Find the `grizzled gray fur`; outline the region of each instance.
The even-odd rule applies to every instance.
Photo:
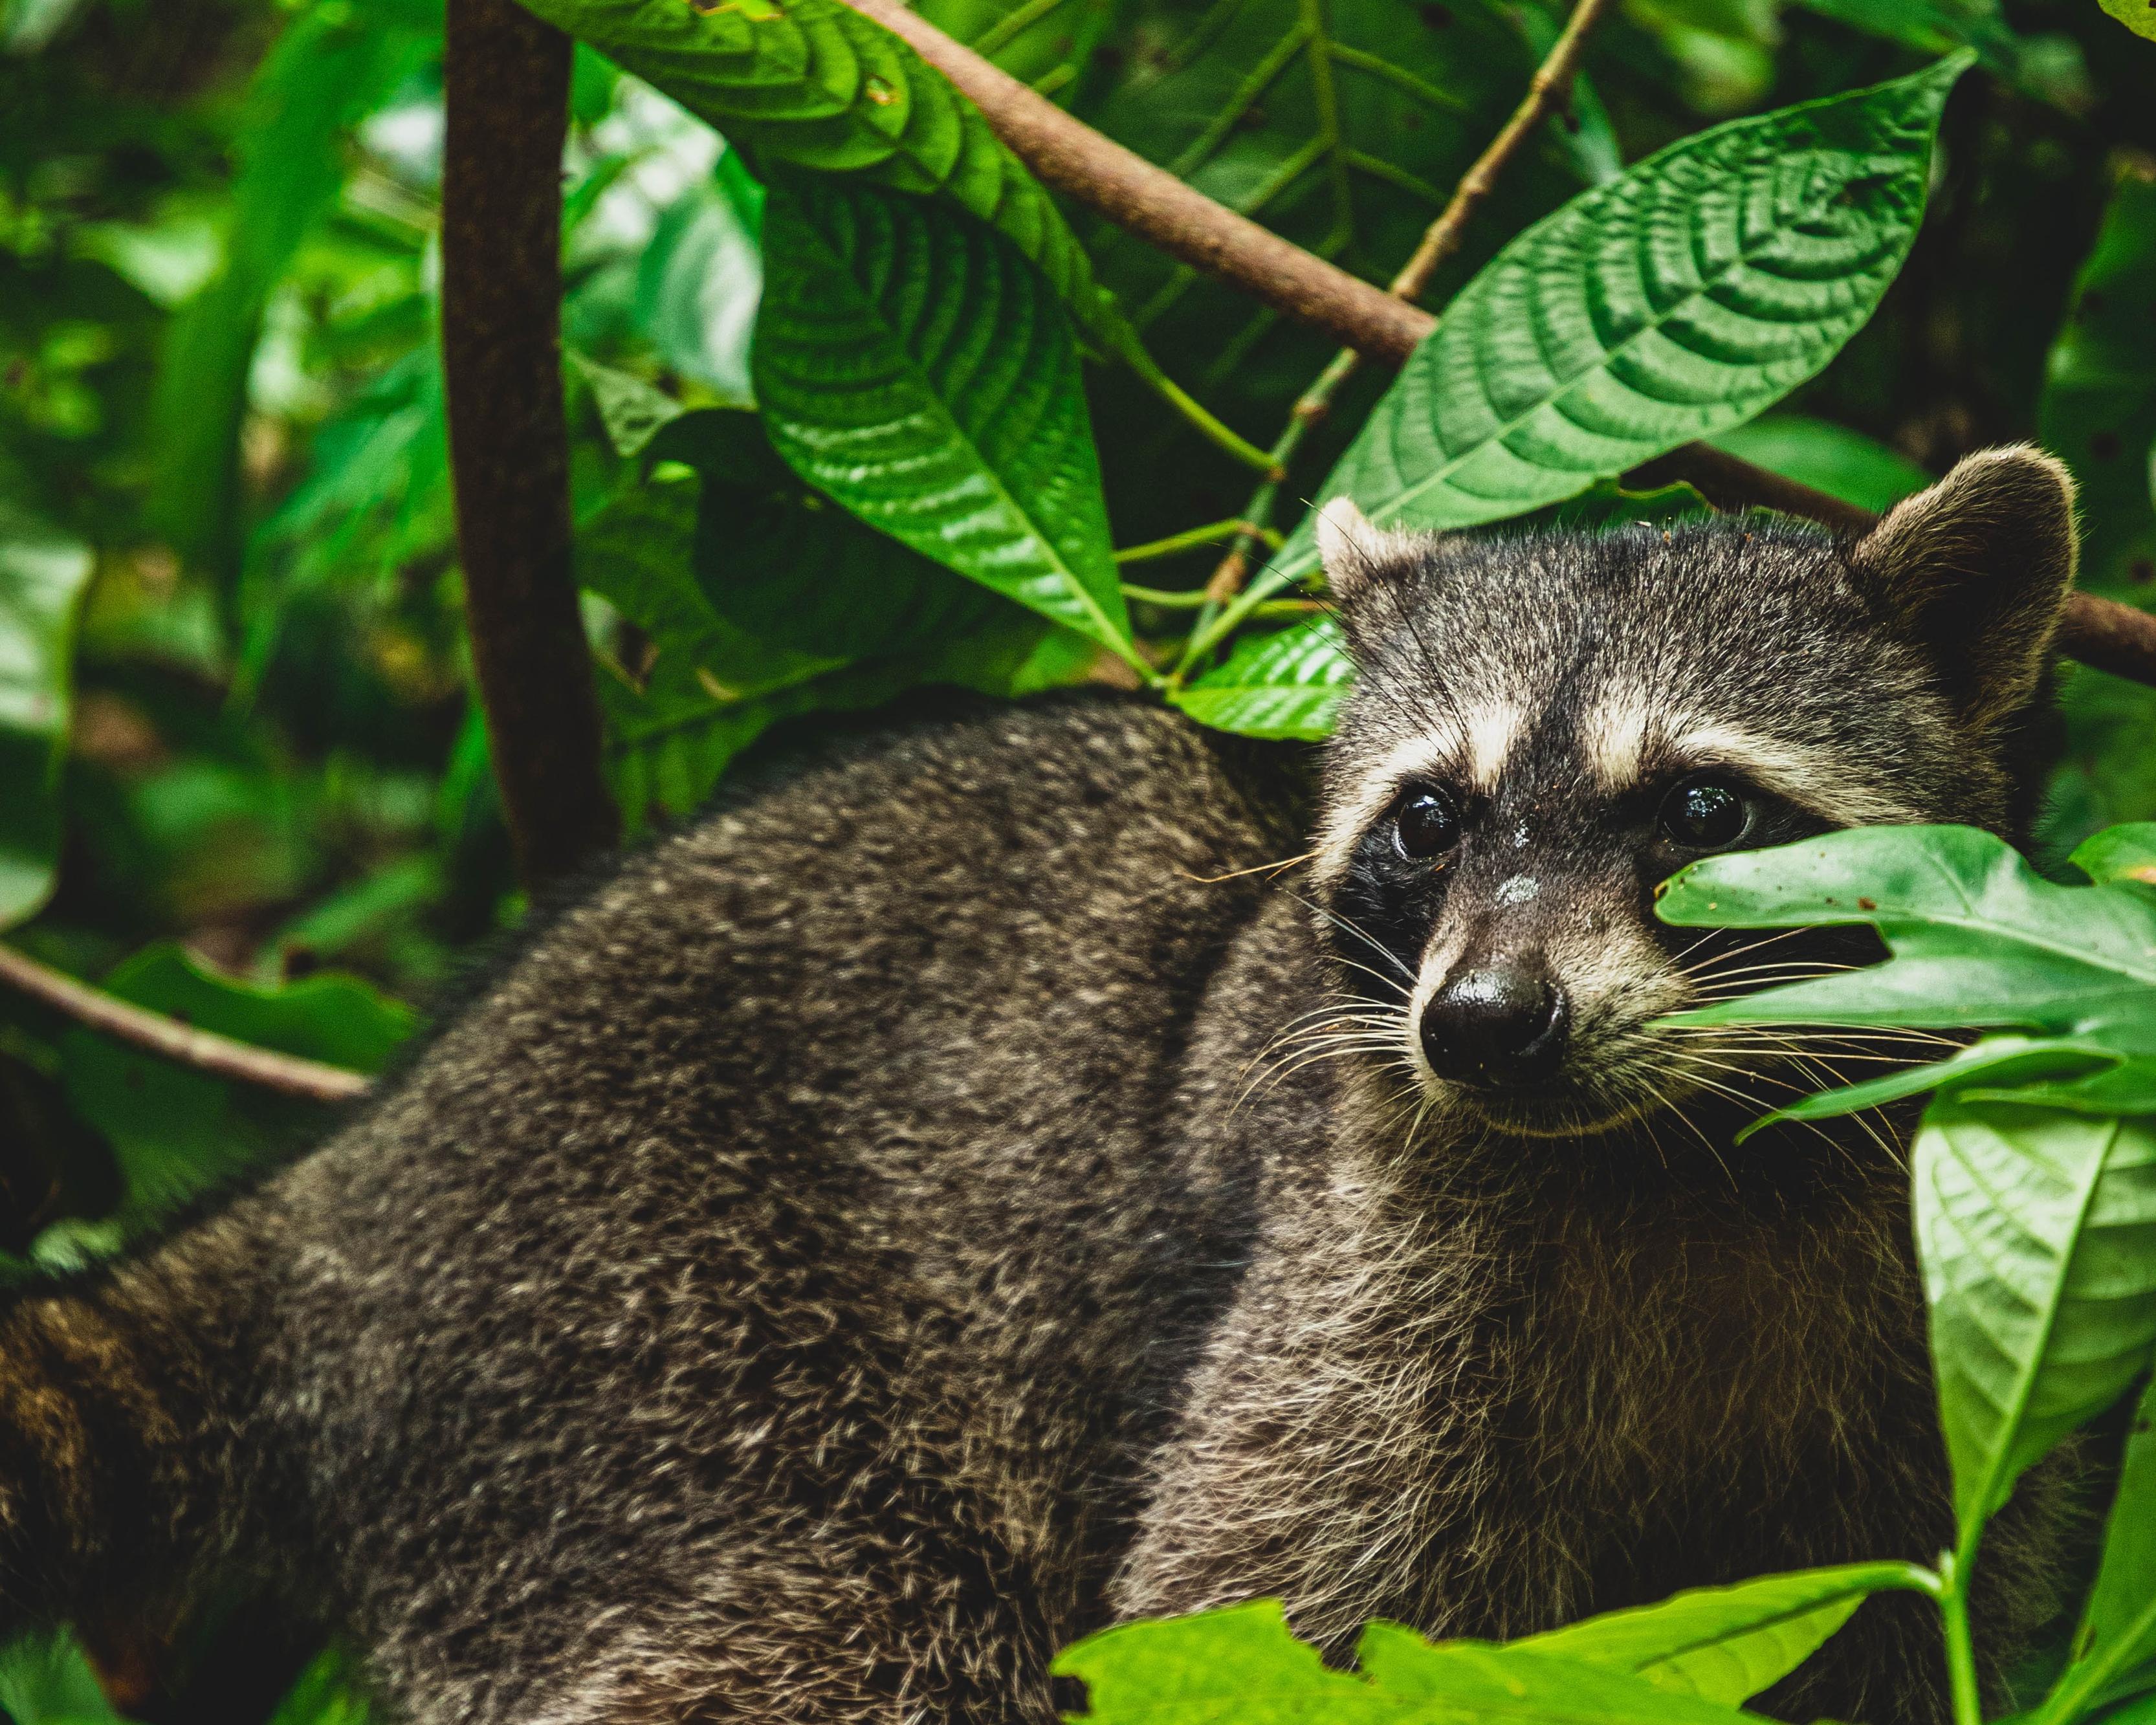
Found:
[[[1654,884],[1693,855],[1881,819],[2025,824],[2053,626],[2072,573],[2071,492],[2056,465],[2023,450],[1974,459],[1856,545],[1758,521],[1455,541],[1383,534],[1336,505],[1323,538],[1363,678],[1313,793],[1300,754],[1214,737],[1139,699],[1095,693],[901,722],[764,767],[542,929],[394,1085],[313,1154],[109,1274],[21,1296],[0,1318],[0,1626],[170,1608],[224,1575],[267,1579],[351,1637],[398,1714],[421,1722],[1049,1722],[1054,1650],[1112,1620],[1281,1594],[1299,1630],[1339,1653],[1373,1615],[1439,1633],[1507,1636],[1686,1587],[1814,1563],[1933,1554],[1950,1531],[1897,1143],[1874,1122],[1732,1137],[1804,1071],[1788,1050],[1650,1028],[1671,1009],[1835,951],[1663,928],[1650,912]],[[1768,1703],[1799,1717],[1943,1717],[1943,1679],[1922,1610],[1877,1601]],[[2056,1484],[2039,1476],[1987,1558],[1986,1647],[2009,1650],[2051,1609]]]

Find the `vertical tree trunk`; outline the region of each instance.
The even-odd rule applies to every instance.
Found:
[[[493,760],[525,884],[540,886],[614,841],[619,822],[602,775],[600,716],[571,567],[567,440],[562,391],[559,328],[560,161],[567,127],[569,39],[507,0],[448,0],[444,80],[446,122],[443,220],[443,339],[452,469],[470,634]]]

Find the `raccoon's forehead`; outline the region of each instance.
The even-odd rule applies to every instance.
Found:
[[[1645,781],[1707,766],[1736,770],[1835,824],[1926,818],[1952,791],[1957,740],[1948,711],[1917,658],[1882,629],[1831,545],[1810,533],[1727,525],[1584,536],[1552,534],[1449,546],[1365,598],[1348,619],[1361,674],[1332,752],[1334,826],[1368,817],[1409,778],[1431,776],[1487,796],[1506,788],[1535,796],[1614,797]]]

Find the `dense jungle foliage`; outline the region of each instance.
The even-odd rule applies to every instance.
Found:
[[[1401,371],[1335,357],[1333,341],[1048,193],[936,70],[839,0],[529,0],[577,41],[563,176],[562,308],[577,582],[604,723],[604,775],[631,837],[691,809],[765,734],[944,683],[1004,696],[1091,679],[1152,690],[1207,726],[1317,741],[1352,675],[1323,608],[1308,503],[1345,494],[1381,524],[1660,521],[1707,506],[1690,485],[1620,476],[1697,439],[1876,511],[1984,444],[2035,439],[2067,460],[2082,487],[2084,590],[2140,606],[2156,591],[2156,41],[2141,0],[1626,0],[1576,13],[1543,0],[926,0],[917,12],[1105,135],[1368,282],[1392,283],[1573,23],[1585,51],[1410,286],[1441,321]],[[435,0],[0,0],[0,1250],[13,1279],[94,1262],[198,1193],[291,1149],[393,1056],[459,961],[525,911],[465,626],[440,342],[443,16]],[[1355,1672],[1326,1670],[1268,1605],[1108,1632],[1064,1656],[1102,1721],[1729,1720],[1882,1588],[1935,1599],[1962,1725],[1978,1720],[1964,1590],[1986,1522],[2031,1462],[2092,1419],[2126,1435],[2123,1483],[2080,1625],[2021,1684],[2029,1719],[2156,1717],[2156,1400],[2128,1419],[2156,1352],[2156,689],[2076,665],[2063,675],[2067,741],[2034,863],[1965,829],[1874,829],[1697,866],[1665,891],[1666,919],[1772,927],[1861,916],[1893,952],[1886,965],[1712,1008],[1719,1019],[1984,1030],[1949,1060],[1794,1105],[1804,1118],[1935,1091],[1912,1160],[1958,1545],[1695,1594],[1497,1649],[1371,1629]],[[368,1704],[341,1660],[255,1599],[232,1599],[187,1622],[110,1625],[0,1658],[0,1704],[16,1721],[363,1721]],[[182,1046],[187,1025],[292,1058],[280,1081]],[[99,1014],[115,1000],[162,1015],[166,1054]]]

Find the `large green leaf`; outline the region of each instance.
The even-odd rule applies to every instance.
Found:
[[[1731,1708],[1662,1688],[1629,1673],[1535,1651],[1468,1642],[1431,1643],[1404,1629],[1373,1624],[1358,1645],[1358,1672],[1327,1670],[1315,1650],[1292,1638],[1278,1602],[1265,1600],[1194,1616],[1126,1625],[1089,1637],[1059,1656],[1055,1670],[1086,1682],[1089,1708],[1084,1717],[1101,1725],[1736,1725],[1747,1717]]]
[[[2156,300],[2156,177],[2143,166],[2129,166],[2119,174],[2092,251],[2076,276],[2072,301],[2048,358],[2037,420],[2040,439],[2067,462],[2079,484],[2083,527],[2079,578],[2084,586],[2127,598],[2145,598],[2156,581],[2156,509],[2152,509],[2150,460],[2156,441],[2156,344],[2149,340],[2149,307]]]
[[[1044,189],[996,136],[975,108],[899,39],[838,0],[753,0],[706,8],[680,0],[525,0],[530,9],[657,87],[762,162],[855,174],[904,192],[941,193],[1000,232],[1039,268],[1084,326],[1106,348],[1120,348],[1129,337],[1122,319],[1096,287],[1086,255]]]
[[[111,1142],[123,1181],[122,1214],[132,1220],[155,1214],[291,1150],[321,1131],[326,1114],[323,1108],[178,1064],[83,1028],[69,1031],[60,1043],[61,1076],[74,1108]],[[140,952],[104,979],[101,987],[119,998],[246,1043],[363,1072],[378,1071],[418,1024],[412,1013],[357,978],[322,972],[280,988],[254,988],[203,969],[175,945],[164,944]]]
[[[766,212],[767,291],[753,352],[756,387],[773,445],[805,480],[891,537],[1136,661],[1117,577],[1075,349],[1061,310],[1039,274],[993,231],[947,208],[837,181],[807,180],[774,186]]]
[[[1174,695],[1175,704],[1192,718],[1215,728],[1268,738],[1317,741],[1331,735],[1340,704],[1355,676],[1336,620],[1327,615],[1270,634],[1246,634],[1240,639],[1227,660]]]
[[[1651,1605],[1607,1614],[1511,1645],[1630,1671],[1664,1689],[1734,1705],[1742,1702],[1790,1673],[1840,1628],[1871,1593],[1909,1585],[1909,1568],[1898,1563],[1856,1564],[1761,1577],[1731,1586],[1689,1590]]]
[[[1931,1311],[1933,1349],[1964,1557],[1972,1552],[1984,1521],[2006,1500],[2020,1475],[2072,1430],[2117,1400],[2156,1353],[2156,1135],[2148,1119],[2094,1117],[2008,1103],[1945,1097],[1932,1106],[1914,1147],[1917,1235]]]
[[[78,603],[94,565],[90,548],[0,501],[0,928],[16,923],[41,907],[52,890],[61,834],[59,773],[70,706],[74,624]]]
[[[1863,323],[1898,270],[1922,218],[1933,133],[1947,94],[1969,60],[1964,53],[1895,83],[1717,127],[1669,146],[1611,182],[1586,193],[1512,243],[1448,308],[1323,486],[1322,498],[1348,495],[1379,525],[1452,529],[1498,519],[1563,498],[1683,443],[1742,424],[1820,370]],[[1275,565],[1280,577],[1296,577],[1317,566],[1314,532],[1307,517]]]
[[[1970,1055],[1840,1095],[1841,1104],[1861,1106],[1954,1079],[1983,1077],[1989,1088],[2010,1076],[1992,1068],[2011,1060],[2016,1081],[2097,1070],[2073,1084],[2085,1106],[2101,1110],[2156,1108],[2156,896],[2129,877],[2078,887],[2045,881],[2001,839],[1972,827],[1878,826],[1836,833],[1771,850],[1726,854],[1691,865],[1664,885],[1656,907],[1663,920],[1681,925],[1771,927],[1870,922],[1893,953],[1888,963],[1748,995],[1681,1015],[1681,1021],[1708,1024],[1790,1022],[1947,1029],[2000,1027],[2033,1034],[1979,1045]],[[2046,1099],[2067,1099],[2054,1086]]]

